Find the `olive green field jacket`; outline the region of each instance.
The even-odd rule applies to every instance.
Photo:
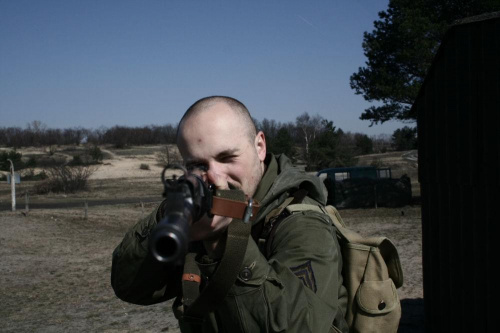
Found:
[[[240,274],[226,297],[213,313],[207,314],[205,323],[201,326],[180,322],[181,331],[187,332],[348,332],[344,317],[347,304],[347,294],[342,282],[342,258],[334,226],[327,215],[311,211],[303,211],[286,216],[278,225],[267,257],[262,253],[257,239],[249,238]],[[182,295],[181,281],[182,267],[160,264],[154,260],[148,250],[148,237],[158,220],[158,208],[148,217],[138,222],[125,236],[113,253],[111,280],[112,286],[117,296],[127,302],[143,305],[155,304]],[[261,224],[266,216],[300,188],[306,189],[308,193],[303,202],[308,204],[325,205],[327,196],[319,177],[308,175],[293,167],[289,159],[283,155],[274,156],[269,154],[266,159],[267,168],[253,198],[262,205],[253,225]],[[217,263],[204,260],[197,263],[205,278],[209,279],[217,267]]]

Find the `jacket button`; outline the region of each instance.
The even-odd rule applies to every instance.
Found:
[[[242,280],[247,281],[251,279],[252,275],[252,271],[247,267],[243,268],[245,269],[242,269],[239,275]]]
[[[386,305],[386,304],[382,299],[378,305],[378,309],[381,310],[385,309]]]

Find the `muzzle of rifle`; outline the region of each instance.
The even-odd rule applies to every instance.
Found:
[[[189,240],[189,228],[192,222],[192,215],[191,200],[178,193],[170,196],[166,202],[165,210],[167,213],[158,223],[152,232],[149,240],[151,253],[156,260],[163,263],[181,263],[188,250]]]

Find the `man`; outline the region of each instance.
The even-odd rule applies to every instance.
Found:
[[[245,249],[242,266],[245,272],[237,277],[227,295],[201,325],[189,323],[180,318],[181,329],[187,331],[214,332],[330,332],[347,331],[344,315],[347,299],[341,276],[342,259],[334,228],[326,215],[315,212],[285,213],[284,201],[300,192],[300,202],[324,206],[326,199],[321,181],[316,177],[306,175],[293,167],[287,157],[266,154],[265,133],[257,132],[246,107],[234,98],[213,96],[199,100],[188,109],[179,125],[177,143],[188,170],[219,189],[238,188],[262,205],[252,225],[252,234]],[[130,230],[113,254],[112,285],[118,298],[136,304],[154,304],[177,296],[180,304],[182,267],[163,265],[154,261],[147,247],[148,235],[162,215],[161,206]],[[212,219],[207,216],[192,224],[190,234],[193,245],[199,243],[197,262],[205,279],[209,281],[215,273],[224,253],[226,232],[233,219],[215,215]],[[262,247],[261,230],[272,230],[272,238]],[[281,206],[283,211],[282,217],[265,221]]]

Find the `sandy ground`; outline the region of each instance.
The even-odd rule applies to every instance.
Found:
[[[145,178],[149,179],[154,178],[158,180],[163,168],[159,163],[160,158],[159,155],[163,153],[164,146],[145,146],[143,147],[135,147],[119,150],[113,150],[101,147],[101,150],[105,157],[100,165],[94,165],[95,172],[90,177],[91,180],[113,179],[126,178]],[[46,156],[48,148],[32,147],[17,150],[25,156]],[[62,147],[53,155],[58,159],[65,159],[69,163],[72,159],[72,155],[66,153]],[[173,157],[178,157],[178,152],[176,148],[171,147]],[[39,168],[35,168],[33,172],[38,173],[44,169]],[[141,169],[141,164],[145,164],[150,169]],[[0,147],[0,151],[7,151],[10,149]],[[83,147],[73,149],[83,151]],[[22,174],[28,170],[20,171]],[[7,174],[5,170],[0,173]],[[142,154],[140,150],[146,150]],[[119,151],[119,154],[114,152]]]
[[[159,179],[158,177],[161,173],[163,169],[158,163],[157,156],[155,155],[147,155],[126,157],[118,155],[107,149],[101,149],[105,153],[112,158],[104,160],[104,163],[100,165],[90,178],[91,180],[102,179],[133,178],[149,178],[147,179],[155,178]],[[141,169],[142,164],[147,165],[149,169]]]

